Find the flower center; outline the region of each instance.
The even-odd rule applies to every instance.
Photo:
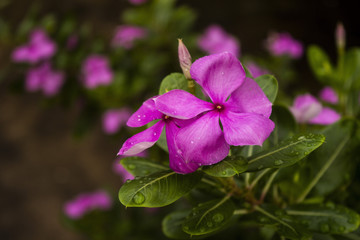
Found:
[[[224,106],[220,104],[214,104],[214,110],[220,111],[224,110]]]
[[[165,115],[164,118],[166,120],[170,118],[169,116]]]

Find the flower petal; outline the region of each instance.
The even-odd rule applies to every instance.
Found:
[[[196,163],[200,165],[209,165],[214,164],[224,159],[228,155],[229,151],[229,146],[225,141],[223,133],[221,130],[219,122],[219,113],[216,111],[212,111],[205,114],[193,123],[179,130],[176,139],[176,144],[179,149],[178,153],[182,154],[183,158],[187,164],[192,163]]]
[[[192,65],[190,71],[192,78],[196,80],[204,89],[214,103],[224,103],[231,93],[236,89],[242,84],[244,80],[246,75],[244,70],[239,60],[232,54],[227,52],[223,52],[223,53],[206,56],[195,61]]]
[[[273,130],[275,125],[270,119],[260,114],[252,113],[237,113],[230,111],[225,111],[220,114],[220,117],[223,128],[225,139],[228,144],[237,146],[250,145],[257,145],[261,146],[268,137]]]
[[[324,107],[318,115],[309,121],[309,123],[323,125],[329,125],[339,120],[342,117],[337,112],[330,108]]]
[[[226,103],[226,107],[230,110],[234,112],[243,113],[255,113],[264,115],[266,117],[270,117],[272,110],[272,103],[270,102],[261,88],[253,79],[249,78],[245,78],[245,80],[241,86],[232,93],[229,99]]]
[[[183,90],[175,89],[164,94],[154,99],[156,108],[161,112],[168,116],[180,119],[188,119],[192,118],[205,111],[213,110],[213,104],[202,100],[187,92]]]
[[[322,109],[322,106],[316,98],[309,94],[303,94],[305,95],[300,95],[296,98],[292,107],[290,107],[290,110],[293,114],[297,122],[302,123],[308,122],[311,118],[312,119],[320,113]]]
[[[127,124],[128,126],[133,127],[139,127],[143,126],[152,121],[157,119],[161,119],[163,115],[163,114],[156,109],[155,106],[154,98],[149,98],[151,99],[146,100],[138,110],[128,119]]]
[[[179,150],[176,145],[175,141],[175,137],[179,130],[179,129],[175,124],[173,121],[168,121],[166,124],[166,134],[167,142],[169,153],[169,164],[170,168],[176,172],[181,174],[185,174],[190,173],[195,171],[199,168],[199,164],[194,163],[190,162],[186,163],[181,154],[179,154]]]
[[[154,145],[157,140],[158,140],[165,125],[165,121],[160,121],[151,127],[137,134],[126,140],[122,147],[119,151],[118,155],[123,155],[130,156],[135,155],[150,147]]]

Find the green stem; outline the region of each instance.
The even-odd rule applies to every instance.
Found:
[[[244,215],[249,213],[250,212],[246,209],[238,209],[234,211],[233,214],[236,215]]]
[[[264,188],[261,195],[260,199],[261,203],[264,199],[272,183],[279,171],[279,169],[277,170],[273,173],[271,175]]]
[[[266,169],[262,171],[253,181],[250,185],[248,189],[250,190],[254,188],[254,187],[258,182],[265,174],[271,170],[272,169]]]
[[[245,172],[245,184],[246,188],[249,188],[250,175],[251,174],[247,172],[246,174]],[[250,157],[252,155],[253,151],[253,146],[249,146],[248,149],[247,157]]]
[[[323,166],[314,178],[302,193],[299,197],[296,202],[299,203],[303,201],[320,179],[325,173],[331,165],[335,160],[340,153],[343,148],[350,138],[351,137],[347,137],[346,139],[341,142],[335,150],[335,151],[331,156],[329,159]]]
[[[188,79],[188,88],[190,93],[194,95],[195,95],[195,81],[192,79]]]

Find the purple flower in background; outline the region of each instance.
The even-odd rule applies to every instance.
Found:
[[[85,86],[86,87],[90,89],[96,88],[97,87],[101,85],[108,85],[112,82],[113,78],[113,73],[109,66],[109,63],[106,57],[99,55],[91,55],[84,61],[82,66],[83,82]]]
[[[148,1],[146,0],[129,0],[130,3],[135,5],[139,5],[144,3]]]
[[[220,26],[216,25],[210,25],[206,30],[204,34],[199,38],[198,42],[198,46],[204,51],[210,54],[214,54],[224,52],[229,52],[233,54],[237,57],[241,56],[240,55],[240,45],[238,41],[233,37],[224,31]]]
[[[178,152],[181,156],[186,164],[199,165],[209,165],[214,164],[222,160],[228,155],[229,151],[230,145],[240,146],[245,145],[261,145],[274,129],[274,123],[269,119],[272,109],[272,105],[262,90],[255,81],[250,78],[246,78],[244,69],[239,61],[233,54],[225,52],[204,57],[199,59],[192,64],[190,72],[192,77],[205,91],[212,101],[212,103],[201,100],[186,91],[180,90],[172,90],[162,95],[155,99],[155,104],[156,108],[167,116],[180,119],[189,119],[199,117],[191,123],[181,128],[176,135],[176,144],[179,150]],[[191,169],[184,171],[181,173],[190,173]]]
[[[255,63],[254,62],[250,62],[246,64],[246,66],[248,70],[254,79],[255,78],[256,78],[265,74],[268,74],[269,73],[268,70],[262,68]]]
[[[30,69],[27,73],[25,85],[26,90],[30,92],[41,90],[46,96],[53,96],[57,94],[61,88],[64,82],[64,76],[63,72],[53,70],[50,63],[44,63],[37,67]]]
[[[122,25],[118,27],[117,26],[116,32],[112,40],[112,46],[117,47],[122,47],[126,49],[131,49],[133,46],[135,41],[137,40],[144,39],[148,34],[147,30],[144,28],[136,26],[130,25]]]
[[[299,96],[296,98],[292,107],[290,107],[290,110],[293,114],[297,122],[302,123],[306,123],[324,125],[328,125],[334,123],[340,119],[340,115],[335,111],[330,108],[324,107],[321,104],[316,98],[309,94],[305,94]]]
[[[328,87],[325,87],[321,90],[319,95],[320,99],[324,101],[329,103],[334,104],[338,103],[338,96],[336,92],[332,88],[327,86]]]
[[[160,120],[152,126],[126,140],[119,151],[118,155],[123,155],[130,156],[135,155],[152,146],[159,140],[160,136],[165,128],[167,143],[169,154],[169,165],[175,172],[184,173],[195,171],[199,166],[193,163],[185,164],[180,154],[175,142],[175,137],[179,130],[179,127],[186,125],[187,121],[183,121],[168,116],[158,111],[155,107],[155,102],[156,98],[150,98],[144,102],[140,108],[129,118],[127,125],[131,127],[140,127],[146,125],[146,124],[155,120]]]
[[[108,110],[104,113],[102,117],[102,121],[103,131],[108,134],[113,134],[117,133],[126,122],[127,120],[131,115],[131,114],[130,110],[126,108],[121,108],[123,109],[112,109]]]
[[[85,214],[89,212],[97,209],[102,210],[107,210],[111,208],[112,204],[112,199],[107,192],[106,192],[102,190],[91,193],[84,193],[79,195],[74,199],[65,203],[64,208],[64,212],[69,218],[74,219],[78,219],[85,215]]]
[[[301,43],[293,38],[292,37],[289,33],[272,33],[268,38],[266,44],[266,46],[268,50],[272,55],[277,56],[289,55],[290,57],[296,59],[301,57],[303,53],[303,47]]]
[[[55,53],[57,49],[56,45],[46,34],[46,32],[41,29],[36,29],[31,32],[29,41],[27,44],[17,47],[12,54],[12,60],[15,62],[22,62],[35,63],[41,60],[47,59],[52,57]]]

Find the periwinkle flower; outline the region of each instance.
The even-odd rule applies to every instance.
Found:
[[[74,219],[79,219],[89,212],[97,209],[102,210],[107,210],[111,208],[112,204],[112,199],[107,192],[103,191],[104,190],[100,190],[95,192],[89,193],[84,193],[79,195],[74,199],[65,203],[64,208],[64,212],[69,218]]]
[[[297,97],[294,101],[294,103],[290,110],[293,114],[297,122],[302,123],[306,123],[324,125],[328,125],[333,123],[339,120],[340,116],[337,112],[332,109],[327,107],[323,107],[319,101],[314,97],[310,94],[305,94]]]
[[[61,88],[63,84],[64,80],[64,76],[63,72],[53,70],[50,63],[46,62],[39,66],[31,69],[27,73],[25,85],[26,90],[31,92],[36,91],[41,91],[47,96],[53,96],[57,94]]]
[[[269,119],[272,109],[272,105],[262,90],[255,81],[245,76],[245,72],[241,64],[233,54],[225,52],[204,57],[197,60],[192,64],[190,72],[192,77],[204,90],[210,98],[212,102],[207,102],[199,99],[187,92],[182,90],[172,90],[154,99],[156,108],[161,112],[167,116],[179,119],[190,119],[197,117],[192,123],[181,128],[178,132],[175,139],[180,155],[185,163],[197,166],[214,164],[222,160],[228,155],[229,151],[230,145],[240,146],[245,145],[261,145],[274,129],[274,123]],[[181,173],[190,173],[190,169]]]
[[[144,28],[132,25],[122,25],[116,28],[115,34],[112,40],[112,46],[115,47],[122,47],[126,49],[130,49],[134,46],[134,42],[137,40],[143,39],[147,37],[148,33],[146,29]]]
[[[57,49],[56,44],[49,38],[44,30],[40,29],[36,29],[31,32],[29,41],[27,44],[17,47],[12,54],[12,60],[15,62],[26,62],[34,64],[42,60],[48,59],[52,57],[55,53]]]
[[[131,115],[131,114],[130,110],[126,108],[121,108],[123,109],[110,109],[105,112],[102,117],[102,121],[103,131],[107,134],[113,134],[117,133],[120,129],[125,124],[127,120]]]
[[[277,56],[282,56],[286,55],[291,57],[292,58],[297,59],[301,57],[303,53],[303,46],[300,42],[296,40],[288,33],[272,33],[268,38],[266,44],[266,46],[268,50],[272,55]]]
[[[113,79],[113,73],[109,66],[109,62],[108,62],[107,58],[101,55],[91,55],[83,62],[82,69],[83,84],[84,84],[86,88],[92,89],[97,87],[101,85],[110,85]]]
[[[319,94],[320,99],[324,101],[329,103],[334,104],[338,103],[338,96],[334,89],[330,88],[332,87],[327,86],[322,89]]]
[[[256,78],[265,74],[268,74],[269,72],[267,70],[262,68],[254,62],[248,62],[246,65],[246,66],[248,70],[254,79],[255,78]]]
[[[176,146],[175,137],[179,130],[179,128],[192,121],[183,121],[168,116],[158,111],[155,107],[155,102],[156,98],[150,98],[144,102],[140,108],[129,118],[127,125],[131,127],[141,127],[155,120],[160,120],[152,126],[126,140],[119,151],[118,155],[132,156],[137,154],[154,145],[159,139],[165,127],[165,130],[169,155],[169,165],[175,172],[184,173],[195,171],[199,166],[193,163],[186,164],[181,157],[181,154]]]
[[[213,54],[225,52],[229,52],[233,54],[237,57],[241,56],[240,55],[240,45],[236,38],[233,37],[224,31],[225,30],[218,25],[210,25],[206,30],[204,34],[199,38],[198,42],[198,46],[204,51],[210,54]]]

